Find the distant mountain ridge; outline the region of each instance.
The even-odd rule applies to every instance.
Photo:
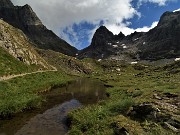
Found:
[[[80,51],[70,45],[65,41],[61,39],[50,30],[45,27],[32,9],[29,5],[19,6],[14,6],[10,0],[0,0],[0,16],[3,20],[17,28],[21,29],[27,36],[33,44],[33,46],[42,49],[48,50],[48,49],[65,54],[70,56],[74,56],[78,53],[77,57],[81,59],[84,58],[105,59],[107,58],[111,59],[132,61],[143,60],[156,60],[160,59],[180,57],[180,11],[174,12],[165,12],[161,17],[159,22],[157,26],[148,32],[135,32],[130,35],[126,36],[121,32],[117,35],[115,35],[111,32],[104,26],[99,27],[96,31],[93,37],[91,44],[86,48]]]
[[[65,41],[61,39],[50,30],[49,30],[45,27],[32,9],[29,5],[21,6],[14,6],[12,2],[9,0],[1,0],[0,3],[0,18],[4,19],[3,20],[17,28],[21,29],[28,37],[34,44],[35,47],[43,49],[48,49],[63,53],[68,55],[75,56],[78,50],[70,45]]]
[[[120,60],[127,60],[131,59],[136,60],[154,60],[168,58],[180,57],[180,13],[179,11],[177,12],[166,12],[162,15],[158,24],[157,27],[153,28],[153,29],[146,33],[142,32],[135,32],[130,35],[126,36],[120,32],[118,35],[113,35],[113,33],[111,32],[104,26],[99,27],[96,31],[94,35],[90,46],[80,51],[79,56],[79,58],[84,58],[88,57],[98,59],[110,58]]]

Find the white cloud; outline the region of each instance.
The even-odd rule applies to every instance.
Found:
[[[133,0],[37,0],[12,0],[12,2],[16,5],[23,5],[27,3],[27,4],[31,5],[34,10],[38,15],[42,21],[46,26],[51,29],[56,30],[59,28],[66,27],[73,24],[73,23],[77,23],[77,24],[83,21],[86,21],[95,24],[97,24],[102,20],[106,22],[113,23],[121,23],[124,19],[128,19],[133,17],[136,13],[137,15],[138,13],[131,5],[131,1]]]
[[[165,6],[166,4],[166,2],[171,2],[176,1],[178,0],[139,0],[139,4],[141,5],[143,3],[149,2],[157,4],[160,6]]]
[[[92,38],[95,31],[98,27],[101,21],[103,21],[105,26],[111,31],[115,34],[117,34],[121,31],[126,35],[133,33],[135,31],[143,31],[145,32],[154,27],[157,22],[155,23],[151,26],[150,27],[146,26],[142,28],[135,29],[129,28],[128,27],[131,23],[132,22],[123,21],[134,17],[136,15],[140,17],[142,15],[134,8],[133,7],[131,2],[134,0],[12,0],[12,2],[16,5],[20,5],[29,4],[33,9],[41,20],[42,20],[43,24],[53,31],[58,35],[64,39],[69,43],[74,46],[79,47],[81,43],[80,42],[79,36],[72,28],[73,24],[79,24],[86,21],[87,22],[96,26],[93,30],[90,30],[85,33],[89,36],[89,43]],[[149,2],[156,3],[161,6],[165,4],[168,1],[175,1],[173,0],[138,0],[140,4],[144,3],[145,2]],[[69,38],[69,33],[73,38],[73,40]],[[66,32],[62,31],[67,28]]]
[[[158,22],[156,21],[157,22],[153,22],[151,26],[145,26],[141,28],[134,29],[127,27],[129,26],[123,25],[120,26],[116,25],[107,25],[107,28],[113,32],[115,34],[119,34],[120,31],[126,35],[128,35],[135,32],[135,31],[140,32],[147,32],[151,29],[157,26]]]
[[[97,25],[102,21],[106,24],[123,24],[122,22],[127,19],[134,17],[136,15],[140,16],[140,13],[139,13],[133,8],[131,4],[132,0],[37,0],[12,0],[12,2],[16,5],[20,5],[29,4],[37,14],[40,19],[42,20],[43,24],[47,26],[48,28],[53,30],[55,33],[64,38],[68,41],[70,42],[70,40],[64,33],[60,32],[61,35],[59,35],[59,30],[61,30],[64,28],[68,27],[70,31],[75,36],[76,36],[72,30],[70,30],[70,26],[71,28],[74,23],[79,24],[83,21],[85,21],[92,24]],[[92,31],[88,34],[91,35],[93,34]],[[75,40],[77,43],[76,39]]]
[[[173,12],[177,12],[180,11],[180,7],[179,9],[173,11]]]

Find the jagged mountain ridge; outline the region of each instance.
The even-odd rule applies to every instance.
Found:
[[[91,45],[84,49],[80,51],[78,58],[86,58],[88,57],[96,59],[101,59],[108,58],[111,56],[122,57],[119,59],[123,59],[125,58],[124,55],[128,55],[128,53],[134,53],[135,49],[137,52],[137,48],[134,44],[146,33],[140,32],[135,32],[130,35],[126,36],[121,32],[117,35],[113,35],[113,33],[108,30],[105,26],[100,26],[96,31],[93,37]]]
[[[107,28],[103,26],[98,29],[97,30],[93,37],[92,42],[90,46],[80,51],[77,58],[84,58],[88,57],[97,59],[106,58],[110,58],[124,60],[134,59],[135,60],[154,60],[167,58],[178,57],[180,56],[179,45],[180,42],[178,37],[180,34],[180,25],[179,12],[165,12],[162,16],[159,22],[158,26],[146,33],[140,32],[136,32],[130,35],[126,36],[121,32],[117,35],[113,35]],[[45,27],[29,5],[22,6],[22,7],[18,6],[14,6],[10,0],[2,0],[0,3],[0,16],[6,21],[16,27],[21,29],[31,40],[34,44],[34,46],[43,49],[48,49],[60,52],[69,55],[74,56],[79,51],[68,44],[63,40],[62,40],[51,31]]]
[[[120,31],[120,35],[114,35],[104,26],[99,27],[95,33],[94,35],[90,46],[82,50],[79,54],[79,58],[84,58],[88,57],[97,59],[110,58],[121,60],[128,60],[132,59],[137,60],[153,60],[178,57],[180,56],[180,37],[179,39],[180,33],[180,12],[165,12],[161,17],[159,22],[157,26],[148,32],[147,33],[141,32],[135,32],[130,35],[126,36],[124,36]]]
[[[142,58],[151,59],[153,59],[152,60],[157,58],[159,59],[168,58],[179,57],[180,55],[180,16],[180,12],[165,12],[161,17],[157,27],[156,27],[148,32],[147,33],[143,39],[143,42],[146,42],[146,45],[138,44],[138,47],[141,52],[140,55]]]
[[[17,28],[21,29],[28,37],[34,44],[35,47],[43,49],[48,49],[63,53],[69,55],[74,56],[77,52],[78,50],[70,45],[65,41],[61,39],[50,30],[49,30],[45,27],[32,9],[29,5],[22,6],[14,6],[10,0],[1,0],[0,3],[0,18],[3,18],[3,20]]]

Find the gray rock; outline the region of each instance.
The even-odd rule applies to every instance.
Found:
[[[75,56],[75,55],[78,51],[78,50],[70,45],[65,41],[60,38],[56,35],[50,30],[49,30],[45,27],[32,9],[29,5],[19,6],[14,6],[10,0],[0,0],[0,18],[1,18],[8,23],[17,28],[22,30],[27,36],[32,43],[33,41],[33,46],[34,46],[41,49],[49,49],[66,54]]]

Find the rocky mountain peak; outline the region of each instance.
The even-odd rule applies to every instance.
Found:
[[[135,32],[127,36],[126,36],[121,32],[117,35],[113,35],[113,33],[108,30],[105,26],[102,26],[96,31],[91,44],[89,47],[83,50],[82,49],[81,54],[78,55],[82,57],[80,58],[89,57],[99,59],[107,58],[119,60],[153,60],[173,58],[179,58],[180,56],[180,37],[179,39],[180,33],[180,11],[176,11],[178,12],[165,12],[161,17],[159,23],[156,27],[152,29],[148,32]]]
[[[93,37],[91,45],[94,46],[98,46],[96,45],[100,46],[104,46],[102,45],[106,44],[106,41],[111,40],[112,40],[113,36],[114,36],[112,32],[111,32],[104,26],[100,26],[96,31]]]
[[[158,25],[160,28],[160,26],[167,27],[171,25],[176,25],[180,24],[180,11],[174,12],[170,12],[169,11],[165,12],[161,17]]]
[[[101,26],[96,30],[95,35],[95,36],[98,35],[111,36],[113,36],[113,33],[108,30],[105,26]]]
[[[24,25],[42,25],[42,23],[40,19],[38,18],[36,14],[28,4],[27,4],[22,7],[20,7],[20,16],[24,17],[23,18],[22,21]]]
[[[5,7],[9,8],[14,7],[13,3],[9,0],[0,0],[0,9],[1,7]]]
[[[117,35],[120,37],[125,37],[125,35],[121,32]]]
[[[125,36],[121,31],[119,34],[114,36],[114,39],[117,40],[122,40]]]
[[[60,38],[54,33],[43,25],[41,21],[31,7],[28,5],[27,4],[23,6],[14,6],[10,0],[0,0],[0,18],[3,18],[4,21],[19,29],[21,29],[27,36],[33,44],[36,47],[42,49],[48,49],[63,53],[68,55],[75,56],[78,50],[70,45],[65,41]]]

